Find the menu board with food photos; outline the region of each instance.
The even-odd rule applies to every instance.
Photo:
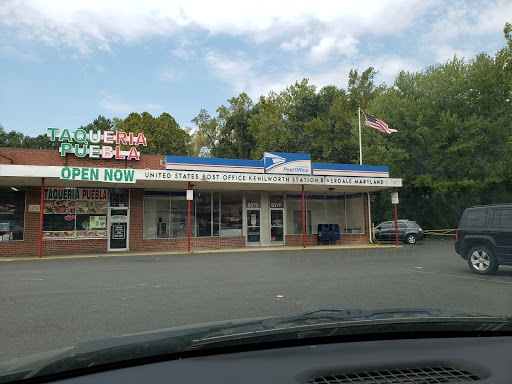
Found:
[[[76,200],[44,200],[43,211],[46,214],[75,214],[76,206]]]
[[[108,212],[108,201],[98,201],[78,200],[76,203],[76,214],[89,214],[98,215],[96,214],[106,215]]]

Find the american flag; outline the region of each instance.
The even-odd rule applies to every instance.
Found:
[[[361,109],[365,116],[365,120],[364,124],[368,126],[372,127],[382,132],[384,132],[390,134],[393,132],[397,132],[398,131],[394,129],[390,129],[387,124],[383,121],[371,115],[365,111]]]

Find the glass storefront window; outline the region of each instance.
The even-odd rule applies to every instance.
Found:
[[[106,238],[107,234],[108,194],[106,189],[96,189],[52,187],[47,187],[45,190],[45,199],[43,203],[43,238],[48,239],[83,238],[95,237]],[[87,196],[91,196],[89,200],[83,199]]]
[[[170,191],[150,191],[146,190],[144,200],[143,231],[143,237],[148,239],[161,238],[170,238],[170,229],[169,225],[170,221]]]
[[[220,236],[242,236],[242,192],[238,191],[226,191],[221,193],[221,227]]]
[[[25,188],[19,187],[0,187],[0,241],[23,240],[24,232],[25,204],[25,198],[26,192]]]
[[[363,198],[362,194],[350,194],[330,192],[322,193],[307,193],[305,202],[306,210],[306,234],[316,233],[319,224],[339,224],[342,233],[364,233],[364,211]],[[302,202],[300,194],[288,194],[286,197],[287,234],[302,234]]]
[[[173,238],[188,237],[188,202],[186,199],[186,192],[171,192],[171,237]],[[195,232],[194,218],[195,214],[194,209],[194,204],[191,204],[191,236],[195,237],[196,230]]]
[[[302,194],[287,194],[286,197],[286,211],[287,221],[286,219],[287,227],[287,234],[303,234],[302,207]],[[311,211],[307,205],[307,199],[306,202],[306,234],[312,234],[311,215]]]
[[[365,221],[364,216],[364,211],[363,194],[354,194],[350,195],[346,194],[346,233],[365,233],[365,229],[364,225]]]
[[[211,196],[212,198],[212,192],[196,192],[194,199],[196,216],[197,229],[198,237],[207,237],[212,236],[213,225],[213,214]]]
[[[242,236],[242,191],[215,192],[203,191],[194,191],[194,199],[191,203],[191,237],[227,236]],[[188,237],[188,204],[185,191],[153,190],[144,190],[144,226],[143,231],[145,239]]]
[[[307,210],[311,212],[311,224],[313,232],[311,233],[318,233],[318,224],[330,224],[326,220],[326,210],[324,193],[320,192],[314,194],[306,193],[306,206]],[[302,228],[301,231],[302,234]]]
[[[145,190],[144,197],[143,235],[145,239],[168,238],[188,237],[188,204],[185,191],[177,192],[166,190]],[[191,203],[191,236],[196,237],[195,218],[195,205],[193,201]]]
[[[345,202],[344,193],[327,192],[325,195],[325,219],[323,223],[330,224],[337,224],[340,229],[344,228],[345,214]]]
[[[219,236],[220,234],[220,193],[218,192],[214,192],[213,195],[213,236]]]

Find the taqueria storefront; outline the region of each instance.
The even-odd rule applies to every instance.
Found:
[[[370,192],[401,187],[401,179],[390,178],[388,167],[313,163],[308,154],[266,153],[262,161],[146,155],[142,152],[146,141],[142,134],[111,132],[60,132],[56,130],[47,134],[61,143],[60,151],[46,150],[0,148],[0,256],[20,254],[37,255],[72,253],[92,253],[112,251],[217,248],[282,245],[308,246],[318,244],[318,226],[322,224],[336,225],[339,229],[341,244],[354,243],[367,244],[371,242],[371,225]]]

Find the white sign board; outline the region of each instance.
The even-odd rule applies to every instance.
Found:
[[[187,200],[193,200],[193,190],[187,190],[186,192],[186,196]]]
[[[314,176],[282,175],[260,174],[261,175],[238,173],[210,172],[200,172],[141,170],[136,168],[134,178],[137,180],[144,180],[181,181],[208,182],[219,182],[244,183],[248,184],[253,183],[258,184],[262,183],[269,184],[313,185],[346,186],[366,186],[389,187],[402,187],[402,179],[382,178],[356,177],[326,176]]]
[[[392,204],[397,204],[399,203],[398,192],[392,192],[391,195],[391,200]]]

